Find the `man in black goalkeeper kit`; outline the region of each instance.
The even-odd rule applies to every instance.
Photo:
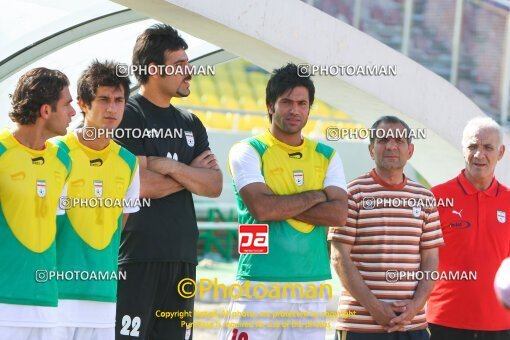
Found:
[[[140,211],[129,218],[122,235],[119,257],[119,271],[126,271],[126,280],[119,280],[116,325],[116,339],[129,339],[136,338],[148,340],[192,339],[192,325],[193,299],[185,299],[177,293],[177,284],[186,277],[195,280],[196,274],[198,231],[192,194],[210,197],[218,197],[222,189],[222,175],[214,155],[210,150],[207,133],[201,121],[193,114],[178,109],[170,104],[172,97],[188,97],[191,77],[189,73],[189,62],[185,51],[188,46],[173,28],[167,25],[158,24],[146,29],[137,39],[133,52],[133,65],[139,67],[136,77],[140,84],[140,92],[129,99],[120,128],[124,132],[124,138],[116,139],[119,143],[137,156],[139,160],[141,185],[140,196],[151,199],[150,207],[142,207]],[[164,312],[186,311],[185,318],[159,318],[157,311]],[[144,72],[153,69],[164,70],[164,73]],[[186,70],[171,74],[167,70]]]

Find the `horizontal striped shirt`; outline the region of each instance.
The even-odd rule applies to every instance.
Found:
[[[444,245],[438,214],[432,193],[420,184],[404,177],[403,183],[396,185],[387,184],[373,171],[357,178],[348,184],[348,218],[344,227],[329,228],[328,240],[352,245],[351,258],[371,292],[380,300],[390,302],[412,299],[419,281],[411,274],[407,277],[397,280],[387,273],[399,275],[394,271],[413,273],[420,269],[421,256],[419,251]],[[366,309],[352,297],[346,289],[342,287],[338,310],[337,329],[358,332],[384,332],[383,327],[377,324]],[[423,329],[427,326],[424,309],[416,314],[407,330]]]

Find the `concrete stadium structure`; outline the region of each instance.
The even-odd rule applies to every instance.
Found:
[[[409,122],[413,128],[428,128],[427,140],[416,141],[416,152],[410,164],[432,185],[442,182],[456,175],[463,166],[460,142],[463,127],[470,118],[485,115],[474,103],[448,82],[407,57],[352,27],[300,1],[295,0],[244,2],[232,0],[193,1],[177,0],[152,0],[141,2],[133,0],[117,0],[118,3],[180,29],[223,48],[232,54],[240,56],[267,70],[271,70],[289,61],[317,65],[397,65],[398,71],[395,77],[315,77],[318,97],[349,114],[358,121],[368,126],[380,115],[397,114]],[[497,175],[505,184],[510,184],[510,158],[506,155],[497,169]],[[509,137],[507,132],[506,145]]]

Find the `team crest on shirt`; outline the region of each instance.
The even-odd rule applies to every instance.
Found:
[[[101,197],[103,194],[103,181],[98,180],[94,180],[94,193],[96,197]]]
[[[504,211],[498,210],[497,213],[497,218],[498,222],[503,223],[507,222],[506,221],[506,212]]]
[[[412,212],[414,217],[419,217],[421,213],[421,206],[416,206],[412,208]]]
[[[195,144],[193,133],[190,131],[184,131],[187,143],[189,147],[193,147]]]
[[[38,197],[43,198],[46,196],[46,181],[44,180],[37,180],[36,183],[36,190]]]
[[[304,172],[301,170],[295,170],[297,171],[293,171],[293,175],[295,182],[297,186],[302,186],[304,183]]]

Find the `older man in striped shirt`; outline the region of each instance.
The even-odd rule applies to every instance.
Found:
[[[376,169],[353,180],[347,187],[349,208],[347,221],[344,227],[331,228],[328,237],[332,245],[332,260],[343,287],[338,309],[337,339],[355,340],[404,339],[429,339],[424,306],[434,284],[431,275],[438,267],[438,247],[444,245],[438,214],[432,193],[420,184],[406,177],[403,172],[405,164],[413,154],[414,146],[411,142],[412,131],[405,122],[394,116],[385,116],[374,122],[371,131],[369,150]]]

